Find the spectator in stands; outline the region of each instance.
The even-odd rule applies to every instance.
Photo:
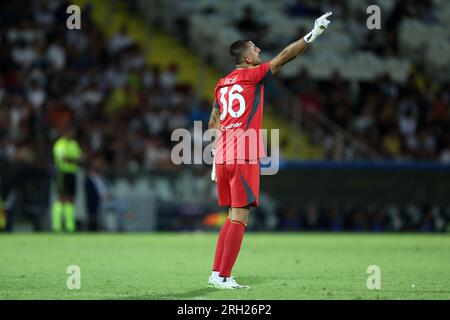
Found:
[[[264,36],[267,30],[268,26],[260,21],[255,16],[252,6],[248,5],[243,8],[243,16],[237,22],[237,26],[238,30],[242,32],[245,36],[252,40],[256,43],[264,43],[265,39]]]
[[[303,16],[316,16],[322,14],[319,7],[316,3],[315,1],[307,0],[308,1],[302,0],[296,0],[292,2],[294,3],[288,5],[286,9],[287,14],[290,16],[296,17]]]
[[[280,208],[281,217],[279,223],[279,227],[278,225],[279,230],[288,231],[292,231],[299,230],[301,227],[301,222],[299,213],[296,207],[294,206],[289,206],[286,211],[285,208]]]
[[[343,224],[343,220],[341,216],[337,207],[326,208],[327,213],[328,229],[328,230],[337,232],[338,231],[342,231],[344,227]]]
[[[420,225],[420,231],[425,232],[431,232],[435,231],[436,227],[435,218],[433,212],[433,210],[431,206],[427,207],[424,211],[425,212],[424,216],[421,218]]]
[[[446,140],[445,145],[439,156],[439,161],[442,163],[450,164],[450,135]]]
[[[4,210],[3,201],[1,193],[0,194],[0,232],[6,229],[7,221],[6,215],[6,211]]]
[[[309,231],[319,231],[321,228],[321,220],[320,211],[318,207],[314,204],[311,204],[306,208],[302,218],[304,228]]]
[[[92,160],[86,175],[84,187],[85,191],[86,207],[88,215],[88,231],[97,231],[99,226],[99,218],[102,206],[102,199],[106,199],[108,196],[108,191],[105,182],[102,177],[103,165],[103,160],[101,157],[97,157]]]
[[[119,32],[112,37],[108,44],[108,47],[112,54],[118,54],[123,50],[127,49],[133,45],[133,40],[129,37],[127,28],[126,26],[122,26]]]
[[[88,231],[98,231],[100,227],[103,216],[109,212],[112,212],[115,217],[117,231],[125,231],[125,216],[128,212],[126,200],[112,193],[105,176],[105,163],[104,158],[100,155],[95,155],[90,164],[89,169],[86,176],[84,185],[86,197],[86,207],[88,215]]]
[[[357,207],[352,216],[352,230],[355,231],[361,232],[362,231],[367,231],[369,226],[369,224],[367,214],[362,207]]]
[[[377,232],[381,232],[386,231],[387,227],[387,217],[385,212],[382,207],[380,209],[376,211],[372,222],[371,231]]]
[[[305,87],[299,97],[302,109],[307,112],[322,112],[322,106],[321,97],[318,92],[317,88],[314,85],[310,84]]]
[[[422,0],[424,1],[417,2],[417,9],[418,15],[421,20],[422,21],[427,24],[435,24],[438,20],[436,14],[435,9],[433,6],[433,1],[431,0]]]
[[[383,155],[391,159],[395,159],[396,158],[400,155],[401,149],[401,139],[399,135],[398,136],[398,132],[394,126],[392,126],[387,130],[387,134],[384,135],[381,142],[382,151]]]

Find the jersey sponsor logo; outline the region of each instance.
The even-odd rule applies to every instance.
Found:
[[[234,123],[226,126],[222,126],[221,129],[221,131],[224,131],[235,128],[238,128],[243,124],[239,122],[238,123]]]
[[[215,146],[216,163],[244,163],[247,161],[259,161],[261,165],[261,175],[274,175],[278,172],[280,160],[279,129],[254,129],[244,130],[241,128],[229,131],[222,131],[218,129],[209,129],[203,132],[203,125],[202,121],[194,121],[194,128],[193,132],[184,128],[175,129],[172,133],[171,137],[171,141],[178,143],[172,148],[171,155],[171,160],[175,165],[190,164],[206,164],[211,165],[213,160],[212,150]],[[270,153],[265,152],[270,149]],[[270,139],[268,138],[270,132]]]

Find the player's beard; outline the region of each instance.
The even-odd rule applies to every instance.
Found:
[[[259,57],[258,57],[256,61],[253,65],[253,66],[257,66],[261,64],[261,61]]]

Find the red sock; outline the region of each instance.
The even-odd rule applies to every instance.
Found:
[[[220,231],[219,236],[217,242],[214,259],[213,267],[212,271],[219,271],[220,269],[221,262],[223,253],[224,244],[227,232],[229,228],[230,224],[230,218],[227,218],[225,222],[224,222]]]
[[[243,237],[245,230],[245,224],[239,221],[232,220],[225,238],[222,258],[219,275],[222,277],[230,277],[233,266],[239,253]]]

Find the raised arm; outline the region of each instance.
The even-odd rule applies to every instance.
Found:
[[[311,43],[327,28],[330,22],[327,18],[333,13],[328,12],[327,13],[315,20],[315,24],[313,30],[306,35],[302,38],[290,44],[284,49],[275,57],[270,61],[270,68],[273,74],[277,73],[281,68],[282,66],[295,58],[305,50],[308,46]]]
[[[284,49],[275,57],[270,61],[270,68],[273,74],[276,74],[281,68],[285,64],[297,57],[301,53],[308,47],[308,43],[302,38],[290,44]]]

